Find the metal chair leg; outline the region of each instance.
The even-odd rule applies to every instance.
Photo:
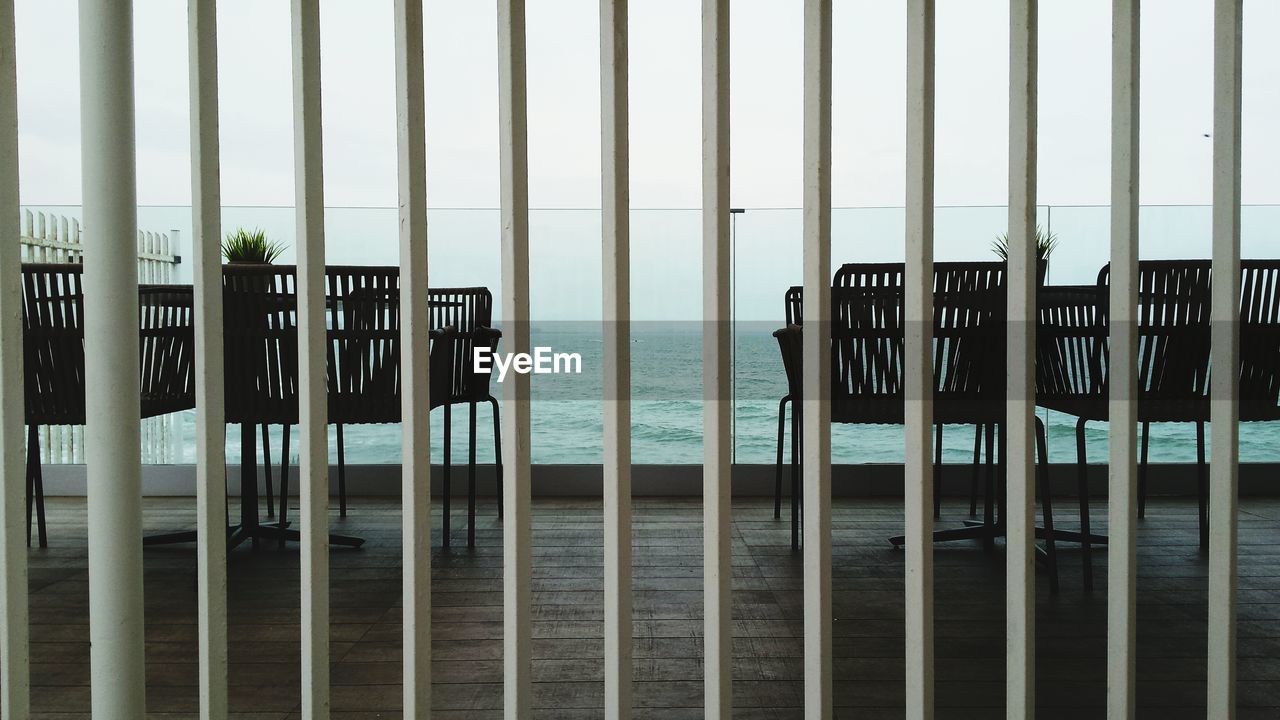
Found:
[[[789,397],[783,397],[780,401],[779,405],[775,473],[774,518],[780,520],[783,477],[784,447],[785,423],[786,415],[785,410]]]
[[[1196,425],[1197,439],[1197,470],[1199,537],[1201,549],[1207,549],[1209,545],[1209,517],[1208,512],[1209,494],[1205,441],[1205,424],[1197,421]]]
[[[451,479],[450,475],[451,467],[451,406],[447,402],[444,406],[444,433],[442,485],[442,548],[450,548],[450,511]]]
[[[280,531],[278,535],[278,547],[282,549],[285,547],[287,520],[287,511],[289,484],[289,450],[291,431],[291,426],[286,424],[282,426],[282,451],[280,475],[280,490],[278,524]]]
[[[469,402],[469,436],[468,459],[468,547],[475,547],[475,542],[476,490],[476,425],[477,403]]]
[[[969,513],[970,517],[976,516],[979,491],[981,480],[981,458],[983,430],[983,425],[975,425],[975,434],[972,472],[970,487],[970,502]]]
[[[800,503],[801,497],[800,436],[802,428],[799,410],[800,404],[795,402],[792,407],[791,419],[792,431],[791,480],[791,542],[793,550],[798,550],[800,546]]]
[[[263,464],[264,468],[265,488],[267,507],[267,517],[271,518],[275,516],[274,491],[271,467],[272,463],[271,459],[269,439],[269,425],[263,422],[262,428]]]
[[[996,522],[995,512],[996,478],[997,471],[996,460],[996,427],[995,423],[986,425],[986,465],[984,515],[983,521],[985,526],[990,527],[994,526]],[[983,538],[984,551],[993,552],[995,547],[994,537],[990,535]]]
[[[1037,417],[1035,421],[1039,459],[1036,471],[1041,498],[1047,569],[1050,580],[1050,593],[1056,595],[1059,591],[1059,584],[1056,549],[1052,511],[1052,495],[1049,481],[1047,443],[1047,435],[1042,421]]]
[[[345,473],[345,446],[343,430],[343,424],[337,422],[336,429],[338,488],[340,512],[340,517],[346,518],[347,514],[347,503]]]
[[[1092,547],[1090,536],[1089,487],[1088,474],[1086,439],[1085,434],[1086,420],[1082,418],[1077,423],[1077,477],[1081,540],[1083,587],[1086,592],[1092,591],[1093,587],[1092,558]]]
[[[941,511],[942,479],[943,433],[944,426],[941,424],[936,424],[935,429],[934,463],[933,470],[934,496],[934,506],[933,510],[935,519],[940,518]]]
[[[496,398],[489,396],[488,401],[492,407],[495,466],[495,473],[497,508],[497,514],[500,522],[503,518],[503,469],[501,435],[501,422],[499,406]]]
[[[48,547],[41,464],[40,459],[40,442],[38,426],[28,425],[26,501],[27,519],[27,545],[30,546],[31,540],[32,512],[34,506],[36,518],[38,542],[40,548]]]
[[[1147,498],[1147,480],[1149,449],[1149,440],[1150,422],[1143,422],[1138,471],[1138,518],[1145,518],[1145,510]]]

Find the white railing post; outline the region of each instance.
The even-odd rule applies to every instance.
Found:
[[[1009,211],[1009,246],[1006,276],[1008,294],[1007,401],[1007,614],[1006,706],[1009,720],[1029,720],[1035,715],[1035,548],[1036,470],[1034,458],[1034,384],[1037,247],[1036,232],[1037,34],[1037,0],[1014,0],[1010,4]]]
[[[27,720],[29,716],[29,664],[28,585],[25,500],[23,359],[22,342],[0,342],[0,716],[10,720]],[[22,215],[19,209],[17,116],[14,7],[12,0],[0,0],[0,228],[20,227]],[[22,334],[21,313],[22,296],[20,271],[22,245],[0,241],[0,338],[17,338]],[[31,225],[30,213],[26,213],[27,227]]]
[[[194,316],[195,332],[197,558],[198,598],[198,673],[201,720],[224,720],[228,713],[228,671],[226,543],[226,487],[223,314],[223,297],[220,243],[221,236],[220,155],[217,67],[217,0],[191,0],[188,7],[190,115],[191,121]]]
[[[403,717],[418,720],[431,717],[431,535],[430,420],[428,358],[430,352],[428,298],[428,240],[427,233],[423,33],[422,0],[396,0],[394,9],[398,166],[402,399],[402,547]]]
[[[1140,0],[1114,0],[1112,60],[1112,132],[1110,310],[1110,347],[1109,386],[1110,451],[1108,500],[1109,534],[1107,651],[1108,719],[1113,720],[1131,719],[1136,711],[1136,531],[1137,497],[1136,442],[1137,407],[1139,208],[1139,130]]]
[[[908,719],[929,720],[934,714],[933,574],[933,464],[931,436],[933,428],[933,357],[934,153],[934,72],[935,0],[910,0],[907,5],[907,111],[905,315],[906,321],[904,363],[905,399],[905,524],[906,706]]]
[[[730,3],[726,0],[702,0],[702,128],[703,316],[704,468],[703,472],[704,616],[704,717],[725,720],[732,716],[732,656],[731,469],[731,366],[729,154],[729,81]]]
[[[504,339],[510,352],[527,354],[530,350],[527,123],[525,0],[498,0],[499,141],[500,157],[502,313]],[[503,383],[504,533],[504,715],[509,720],[528,718],[531,712],[531,573],[530,416],[529,375],[515,374]]]
[[[302,711],[304,720],[327,720],[330,711],[329,624],[327,391],[326,380],[325,267],[322,161],[320,21],[318,0],[292,0],[294,139],[297,246],[297,269],[300,448],[299,459],[302,650]]]
[[[607,720],[626,720],[632,713],[632,549],[630,351],[630,305],[628,49],[628,0],[600,0],[602,188],[602,269],[604,354],[603,359],[604,454],[603,477],[604,541],[604,618],[605,712]]]
[[[87,463],[92,714],[96,720],[134,720],[145,716],[144,621],[142,562],[142,521],[139,431],[140,427],[137,265],[132,240],[136,231],[135,152],[132,3],[128,0],[82,0],[79,8],[82,149],[84,218],[97,235],[84,262],[87,441]]]
[[[1208,717],[1214,720],[1233,720],[1236,710],[1236,642],[1239,426],[1239,349],[1242,23],[1243,0],[1216,0],[1214,27],[1214,88],[1211,340],[1214,367],[1210,380],[1210,540],[1208,610],[1207,697]]]

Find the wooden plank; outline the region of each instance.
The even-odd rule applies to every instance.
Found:
[[[1009,230],[1009,258],[1007,268],[1008,300],[1007,440],[1008,446],[1007,490],[1007,651],[1006,708],[1009,719],[1032,719],[1035,711],[1035,558],[1034,359],[1036,263],[1037,0],[1016,0],[1010,3]]]
[[[527,97],[525,59],[525,4],[523,0],[498,0],[499,139],[500,157],[502,308],[503,339],[508,352],[528,353],[530,346],[527,124]],[[532,566],[532,543],[530,477],[530,414],[529,375],[511,373],[503,383],[503,440],[505,529],[503,534],[504,674],[504,716],[510,720],[530,717],[532,704],[530,590]]]
[[[1209,557],[1207,713],[1214,720],[1232,720],[1236,711],[1236,634],[1238,551],[1239,364],[1241,131],[1241,51],[1243,0],[1216,0],[1214,26],[1214,94],[1212,243],[1211,342],[1214,369],[1210,379],[1210,540]]]
[[[189,59],[192,174],[195,341],[197,539],[200,711],[202,720],[218,720],[228,716],[226,489],[223,315],[221,236],[220,157],[217,67],[217,0],[193,0],[189,4]]]
[[[94,229],[98,242],[88,244],[84,250],[86,430],[89,538],[90,627],[93,716],[101,718],[136,718],[145,716],[144,623],[141,530],[140,405],[137,284],[136,237],[136,172],[134,110],[132,3],[107,0],[87,0],[79,4],[79,27],[96,29],[80,37],[83,214],[86,226]]]
[[[402,581],[403,713],[406,718],[429,719],[432,710],[431,635],[431,543],[429,362],[428,255],[426,189],[426,152],[422,0],[396,0],[394,8],[398,167],[402,397]]]
[[[907,717],[916,720],[931,720],[934,711],[933,544],[933,376],[932,353],[933,336],[934,124],[935,16],[934,0],[908,0],[907,11],[907,110],[905,315],[906,327],[904,355],[905,407],[905,571],[906,701]]]
[[[5,478],[0,489],[0,717],[27,720],[29,713],[28,575],[25,524],[24,382],[22,342],[0,343],[0,477]],[[12,0],[0,0],[0,227],[20,227],[14,6]],[[0,241],[0,338],[19,338],[22,332],[21,244]]]
[[[831,517],[830,352],[831,316],[830,296],[831,150],[832,9],[830,0],[806,0],[804,7],[803,92],[803,277],[805,304],[802,338],[803,499],[804,589],[804,695],[805,717],[811,720],[833,718],[832,657]]]
[[[1132,719],[1136,710],[1136,669],[1137,487],[1137,440],[1138,274],[1139,240],[1140,0],[1113,0],[1112,53],[1111,219],[1109,412],[1110,424],[1108,515],[1107,672],[1108,682],[1107,715],[1112,720]]]
[[[732,715],[732,684],[731,481],[732,457],[730,245],[729,164],[730,157],[729,86],[730,3],[726,0],[704,0],[702,6],[702,189],[703,228],[702,261],[703,288],[703,438],[704,451],[703,490],[704,636],[705,640],[704,717],[726,720]]]
[[[604,355],[603,360],[603,417],[604,611],[604,647],[605,715],[611,720],[625,720],[632,715],[632,604],[630,298],[628,76],[628,4],[626,0],[600,0],[601,69],[602,225]]]
[[[299,411],[300,430],[299,483],[301,570],[302,713],[305,720],[328,720],[330,709],[328,506],[329,501],[326,361],[324,207],[322,161],[320,22],[318,0],[292,0],[292,31],[298,323]]]

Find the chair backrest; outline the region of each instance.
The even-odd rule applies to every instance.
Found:
[[[801,325],[803,320],[803,286],[792,286],[785,292],[784,299],[785,325]]]
[[[22,265],[24,378],[25,423],[33,425],[76,425],[85,423],[85,373],[82,268],[80,264],[26,264]]]
[[[837,271],[832,292],[832,421],[860,423],[902,423],[904,415],[904,267],[902,263],[846,264]],[[935,412],[940,421],[987,421],[1002,417],[1004,393],[1005,274],[1003,262],[984,263],[935,263],[934,290],[934,368]],[[799,329],[792,325],[777,334],[793,398],[799,390]]]
[[[1162,260],[1139,262],[1138,374],[1139,416],[1146,421],[1192,421],[1207,418],[1210,359],[1210,315],[1211,263],[1207,260]],[[1099,302],[1105,309],[1109,303],[1109,264],[1099,272]],[[1109,348],[1104,344],[1098,366],[1104,375],[1109,361]]]
[[[297,278],[295,266],[232,263],[223,266],[224,314],[225,395],[226,421],[232,423],[295,424],[298,420],[298,394]]]
[[[1240,387],[1240,413],[1243,420],[1280,420],[1280,260],[1242,260],[1240,354],[1241,364]]]
[[[397,267],[328,266],[326,270],[326,311],[328,316],[327,371],[329,417],[332,422],[349,423],[371,423],[398,422],[401,416],[399,295],[399,273]]]
[[[194,327],[193,290],[191,285],[144,285],[139,288],[141,385],[141,413],[144,418],[195,408]]]
[[[1037,402],[1046,407],[1098,419],[1105,417],[1107,400],[1105,359],[1109,332],[1105,308],[1097,285],[1048,286],[1041,289],[1038,296],[1038,323],[1036,339],[1036,384]]]

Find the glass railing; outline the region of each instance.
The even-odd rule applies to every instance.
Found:
[[[699,210],[632,210],[632,336],[633,459],[646,465],[702,462],[702,331],[701,214]],[[582,375],[533,377],[532,452],[534,463],[598,463],[602,460],[601,401],[601,263],[599,210],[532,210],[530,220],[532,336],[534,344],[582,355]],[[774,331],[783,324],[783,292],[801,282],[801,211],[797,209],[749,209],[734,216],[732,265],[734,458],[737,463],[773,463],[776,456],[779,400],[787,391]],[[496,209],[436,209],[428,212],[431,286],[487,286],[494,291],[496,322],[501,325],[499,215]],[[1044,206],[1038,211],[1038,223],[1060,240],[1047,271],[1050,284],[1092,284],[1109,255],[1109,209],[1104,206]],[[326,253],[329,264],[390,265],[398,264],[397,212],[389,208],[332,208],[326,211]],[[903,261],[904,213],[903,208],[838,208],[832,213],[832,269],[846,262]],[[1149,206],[1141,209],[1142,258],[1208,257],[1210,244],[1209,206]],[[1008,221],[1004,207],[941,207],[936,211],[936,257],[940,260],[994,260],[991,245]],[[833,460],[839,463],[898,463],[903,457],[901,426],[836,426],[833,430]],[[401,441],[398,425],[345,426],[347,463],[398,463]],[[287,207],[226,207],[223,228],[258,227],[290,247],[280,262],[293,262],[295,210]],[[1246,206],[1242,212],[1242,246],[1244,257],[1280,257],[1280,206]],[[139,227],[151,231],[179,230],[179,282],[190,282],[190,207],[139,207]],[[1194,431],[1190,426],[1160,425],[1152,430],[1151,458],[1162,463],[1194,460]],[[1241,430],[1241,458],[1247,462],[1280,462],[1280,426],[1247,423]],[[194,414],[175,415],[165,441],[173,444],[162,457],[175,462],[194,462]],[[1074,419],[1047,413],[1051,459],[1065,461],[1075,458]],[[973,431],[956,428],[944,433],[945,459],[964,463],[973,452]],[[453,407],[451,446],[454,462],[467,459],[467,407]],[[490,463],[494,453],[489,405],[478,406],[477,459]],[[1090,460],[1105,461],[1107,428],[1099,422],[1087,434]],[[442,460],[442,410],[433,411],[433,461]],[[239,432],[228,432],[229,461],[239,461]],[[81,209],[71,206],[31,207],[78,218]],[[279,428],[273,428],[273,458],[279,453]]]

